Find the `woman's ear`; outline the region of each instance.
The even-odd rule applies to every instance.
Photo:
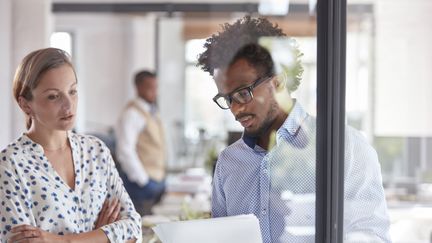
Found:
[[[19,97],[18,98],[18,103],[20,107],[24,112],[27,116],[31,116],[32,114],[32,110],[28,100],[21,96]]]

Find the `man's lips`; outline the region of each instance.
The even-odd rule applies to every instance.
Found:
[[[242,126],[246,128],[251,126],[254,120],[254,115],[250,114],[241,114],[237,116],[236,115],[236,120],[240,122]]]

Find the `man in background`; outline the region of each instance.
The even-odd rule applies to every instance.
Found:
[[[118,163],[120,167],[120,174],[124,182],[126,190],[128,191],[137,211],[142,215],[151,214],[151,209],[153,205],[159,201],[165,189],[165,167],[166,153],[163,128],[156,105],[158,87],[156,74],[149,71],[141,71],[136,73],[134,81],[138,97],[134,99],[127,104],[118,121],[116,129],[116,151]]]

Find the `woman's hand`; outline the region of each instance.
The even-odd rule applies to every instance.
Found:
[[[107,199],[106,199],[100,212],[97,220],[95,224],[95,229],[97,229],[103,226],[114,222],[118,220],[119,220],[121,206],[120,201],[120,200],[116,198],[111,200]]]
[[[8,239],[7,243],[12,243],[16,242],[23,243],[34,242],[41,243],[48,243],[65,242],[65,240],[62,236],[50,233],[33,226],[29,225],[20,225],[12,228],[10,232],[14,234]]]

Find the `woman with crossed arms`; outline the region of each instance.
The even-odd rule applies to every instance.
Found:
[[[75,121],[77,106],[77,78],[69,56],[62,50],[54,48],[47,48],[32,52],[25,57],[16,72],[13,84],[14,96],[21,109],[26,115],[27,131],[0,152],[0,242],[134,242],[141,240],[141,220],[124,188],[108,149],[100,140],[94,137],[71,132]]]

